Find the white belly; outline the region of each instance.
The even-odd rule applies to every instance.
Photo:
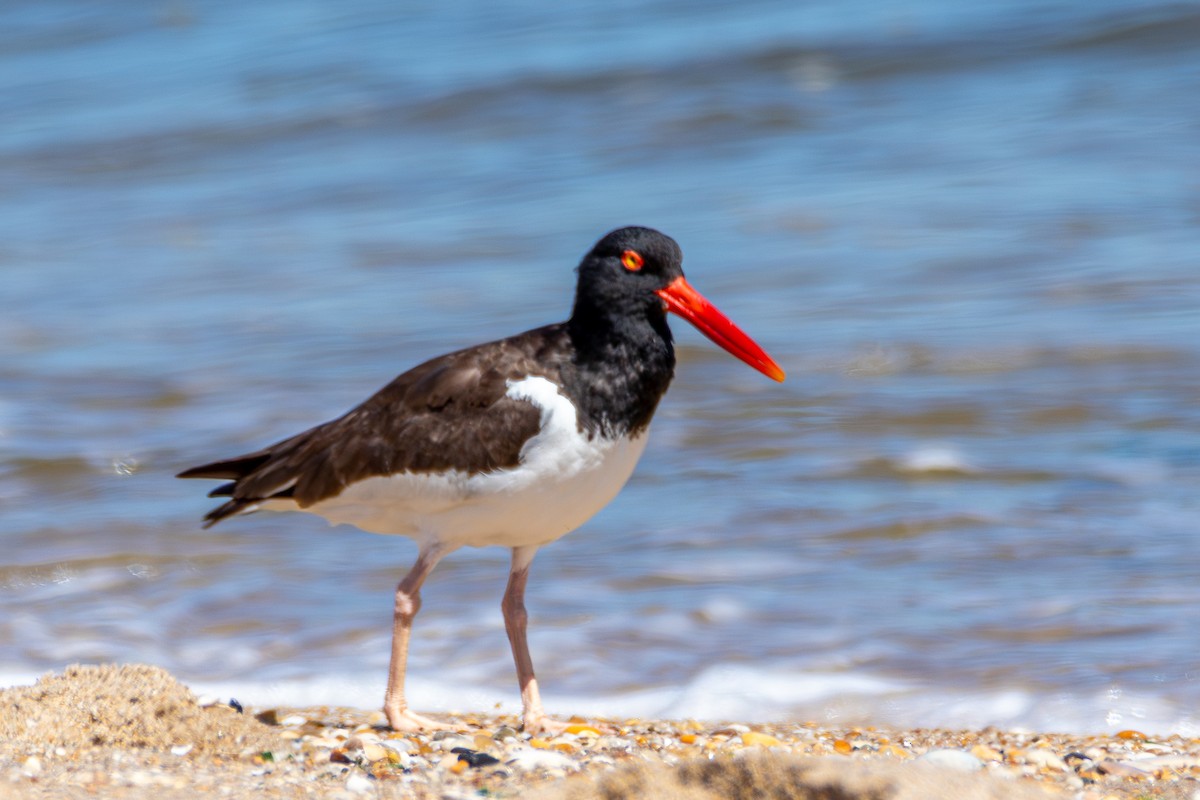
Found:
[[[405,535],[424,542],[438,541],[450,547],[498,545],[508,547],[540,545],[556,540],[584,523],[611,501],[630,477],[646,444],[646,433],[634,439],[589,439],[577,430],[575,407],[545,378],[535,377],[509,383],[508,396],[532,401],[541,411],[541,430],[523,446],[518,467],[485,474],[445,473],[404,473],[367,479],[354,484],[337,496],[305,508],[335,524],[346,523],[374,533]],[[291,501],[274,501],[263,505],[270,509],[297,509]]]

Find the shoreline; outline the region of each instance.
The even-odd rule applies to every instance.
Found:
[[[223,703],[200,704],[194,694],[162,669],[141,665],[71,666],[32,685],[0,690],[0,797],[64,798],[103,797],[162,800],[209,795],[227,797],[443,798],[478,797],[588,800],[645,797],[678,798],[829,796],[875,800],[1068,797],[1083,800],[1192,800],[1200,795],[1200,739],[1125,731],[1111,736],[980,730],[849,728],[810,722],[755,724],[687,720],[573,719],[567,733],[536,738],[519,732],[517,716],[489,713],[444,715],[445,730],[403,735],[386,728],[381,712],[335,707],[236,709]]]

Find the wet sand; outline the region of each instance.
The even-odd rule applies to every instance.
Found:
[[[806,722],[762,725],[686,720],[574,720],[565,735],[535,738],[517,731],[517,718],[484,714],[445,717],[446,729],[418,735],[388,731],[379,712],[337,708],[276,709],[234,708],[225,699],[199,698],[162,669],[142,665],[70,667],[28,686],[0,690],[0,797],[169,799],[202,796],[241,798],[535,798],[539,800],[619,800],[623,798],[845,798],[849,800],[1031,800],[1041,798],[1192,800],[1200,790],[1200,740],[1133,730],[1094,736],[999,731],[847,729]]]

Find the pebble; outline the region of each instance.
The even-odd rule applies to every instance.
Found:
[[[782,744],[781,740],[773,736],[759,732],[753,731],[746,731],[741,734],[741,740],[743,744],[747,746],[770,747]]]
[[[982,768],[984,763],[970,753],[961,750],[951,749],[933,749],[918,757],[916,761],[942,768],[963,772],[973,772]]]
[[[35,778],[41,775],[43,768],[41,760],[35,756],[31,756],[23,762],[21,769],[23,775],[30,778]]]
[[[747,725],[735,723],[713,731],[713,735],[722,735],[731,736],[743,734],[748,732],[751,730]]]
[[[601,736],[601,731],[593,726],[584,724],[569,725],[565,730],[565,733],[576,735],[589,735],[595,737]]]
[[[398,753],[408,754],[418,749],[418,745],[411,740],[404,738],[394,738],[381,741],[380,745]]]
[[[522,748],[511,754],[506,762],[507,764],[523,771],[540,770],[560,770],[577,769],[578,766],[574,760],[561,752],[551,750],[528,748]]]
[[[380,744],[372,742],[367,742],[362,747],[362,751],[363,757],[366,761],[371,763],[387,759],[388,758],[389,750]]]
[[[1122,730],[1116,734],[1116,738],[1123,740],[1140,740],[1144,741],[1148,738],[1145,733],[1135,730]]]
[[[256,719],[264,724],[271,726],[275,726],[279,725],[278,709],[266,709],[254,715]]]
[[[977,744],[970,749],[970,754],[983,762],[1002,762],[1004,758],[1002,753],[987,745],[981,744]]]
[[[1026,762],[1040,768],[1066,772],[1069,768],[1065,761],[1052,751],[1047,749],[1036,749],[1025,752],[1025,758]]]
[[[451,733],[440,738],[435,737],[435,744],[436,748],[444,752],[451,752],[456,748],[473,748],[475,744],[474,740],[458,734]]]
[[[484,767],[494,765],[499,763],[499,759],[489,754],[479,752],[465,748],[456,748],[451,752],[457,755],[460,761],[466,762],[469,767],[476,768]]]
[[[1096,768],[1102,775],[1124,778],[1145,776],[1148,772],[1131,764],[1109,760],[1104,760],[1096,764]]]
[[[361,772],[353,772],[347,779],[345,783],[345,788],[349,791],[355,794],[364,794],[374,791],[374,786],[373,781]]]

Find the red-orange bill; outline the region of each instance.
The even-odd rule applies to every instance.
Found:
[[[781,382],[785,379],[785,373],[779,366],[763,349],[680,276],[656,293],[663,299],[668,310],[684,318],[715,343],[733,355],[774,380]]]

